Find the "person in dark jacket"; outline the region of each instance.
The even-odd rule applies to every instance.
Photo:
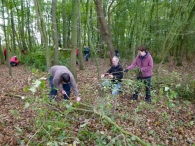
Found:
[[[153,59],[151,55],[149,53],[146,47],[147,46],[141,46],[137,48],[138,52],[138,54],[137,56],[131,65],[126,68],[124,72],[128,72],[128,70],[131,70],[137,67],[138,69],[137,80],[143,82],[145,84],[146,90],[146,95],[145,99],[147,102],[151,102],[151,95],[150,91],[151,81],[153,65]],[[138,92],[140,88],[139,85],[138,87],[133,95],[132,100],[137,100],[138,98]]]
[[[85,46],[84,47],[85,60],[88,61],[89,55],[90,50],[89,47]]]
[[[58,90],[64,95],[64,99],[69,100],[70,94],[70,88],[71,86],[73,90],[77,101],[81,101],[80,100],[79,94],[76,82],[73,75],[72,74],[67,67],[58,65],[54,65],[56,66],[51,67],[49,71],[50,75],[49,82],[50,80],[50,85],[51,89],[50,94],[50,100],[52,100],[57,95],[57,91]],[[57,88],[57,90],[55,89]]]
[[[116,55],[119,59],[120,57],[120,55],[118,50],[115,50],[115,57]]]
[[[120,63],[119,62],[119,58],[115,56],[114,56],[112,60],[113,65],[111,67],[107,72],[101,75],[101,78],[105,78],[103,77],[108,76],[111,80],[104,81],[102,84],[102,86],[111,86],[113,87],[112,91],[112,95],[117,95],[121,88],[121,84],[123,76],[123,69]]]

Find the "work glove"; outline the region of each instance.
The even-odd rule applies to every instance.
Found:
[[[127,73],[128,71],[128,69],[125,69],[124,72]]]

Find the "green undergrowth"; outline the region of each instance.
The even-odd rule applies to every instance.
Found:
[[[102,146],[106,145],[110,146],[115,145],[131,145],[131,146],[156,144],[157,145],[165,145],[164,141],[169,137],[173,137],[174,133],[173,129],[178,129],[191,128],[195,125],[193,118],[185,121],[185,122],[175,117],[181,116],[181,111],[191,117],[193,117],[193,112],[188,108],[191,103],[189,100],[183,100],[190,98],[183,98],[178,90],[181,90],[181,86],[185,83],[181,81],[178,73],[173,72],[167,79],[160,76],[153,78],[152,91],[152,103],[147,103],[140,97],[144,96],[144,90],[142,82],[137,84],[133,79],[124,80],[123,85],[123,89],[119,96],[113,96],[110,93],[110,88],[104,88],[101,90],[96,90],[92,93],[87,91],[80,91],[81,97],[85,97],[81,103],[74,102],[72,106],[70,101],[61,100],[60,102],[49,100],[48,95],[49,91],[46,84],[47,82],[47,78],[39,76],[42,75],[37,71],[33,71],[35,76],[32,80],[32,85],[25,88],[25,91],[31,93],[31,96],[24,99],[25,103],[24,108],[32,110],[36,113],[36,117],[31,120],[32,125],[28,125],[34,130],[30,132],[34,134],[29,135],[25,138],[21,137],[18,141],[19,144],[32,145],[46,145],[50,146],[57,145],[55,146],[68,145],[79,145],[83,146],[90,145]],[[141,88],[138,102],[124,101],[121,100],[120,96],[125,95],[130,95],[138,84]],[[182,88],[182,90],[186,90],[185,95],[191,94],[192,90],[190,87],[188,90]],[[168,137],[162,135],[159,131],[159,126],[167,136]],[[93,95],[93,100],[87,100],[91,95]],[[177,144],[174,140],[172,144]],[[190,85],[190,82],[184,82],[186,83]],[[88,84],[85,84],[86,88],[87,89]],[[12,111],[13,115],[16,112]]]

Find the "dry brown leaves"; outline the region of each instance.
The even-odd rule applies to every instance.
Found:
[[[119,107],[118,111],[115,111],[116,115],[116,123],[127,130],[143,139],[144,141],[149,142],[154,145],[162,144],[163,145],[192,145],[195,141],[195,123],[190,126],[188,125],[191,121],[195,121],[195,106],[192,102],[188,107],[184,107],[178,106],[178,113],[175,112],[175,110],[167,108],[163,101],[159,101],[158,105],[152,110],[150,109],[133,114],[142,99],[139,99],[137,102],[131,103],[121,95],[118,99]],[[30,84],[28,79],[33,75],[23,66],[21,65],[12,68],[13,77],[10,79],[8,67],[4,65],[0,65],[0,90],[1,88],[0,97],[0,145],[8,145],[13,146],[17,145],[17,139],[24,139],[30,135],[34,133],[35,130],[32,126],[31,120],[35,117],[34,113],[28,109],[24,109],[24,102],[19,98],[5,96],[6,93],[20,95],[24,96],[31,93],[24,93],[23,88]],[[79,70],[77,66],[77,73],[79,90],[82,96],[82,102],[90,103],[95,104],[98,98],[101,98],[100,88],[100,84],[97,78],[97,69],[93,61],[85,62],[85,70]],[[105,129],[102,129],[101,122],[96,122],[92,119],[89,119],[88,123],[90,128],[94,131],[98,129],[105,131],[105,133],[109,133],[109,127],[102,127]],[[106,72],[109,67],[109,61],[100,59],[100,73]],[[186,63],[183,68],[174,68],[172,65],[168,64],[162,67],[167,67],[171,71],[177,71],[186,73],[188,67]],[[19,117],[15,116],[14,117],[10,110],[15,110],[19,112],[20,116]],[[83,120],[87,120],[83,118],[80,122],[82,124]],[[80,129],[76,128],[75,133]],[[127,97],[131,95],[125,95]],[[192,69],[190,67],[190,72]],[[177,126],[180,124],[182,126]]]

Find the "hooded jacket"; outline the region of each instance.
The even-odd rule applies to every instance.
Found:
[[[128,70],[130,70],[136,67],[140,68],[142,73],[140,76],[141,78],[145,78],[153,76],[152,75],[153,63],[153,59],[151,55],[150,55],[148,51],[146,51],[146,55],[144,56],[142,56],[138,55],[130,66],[127,67]]]

